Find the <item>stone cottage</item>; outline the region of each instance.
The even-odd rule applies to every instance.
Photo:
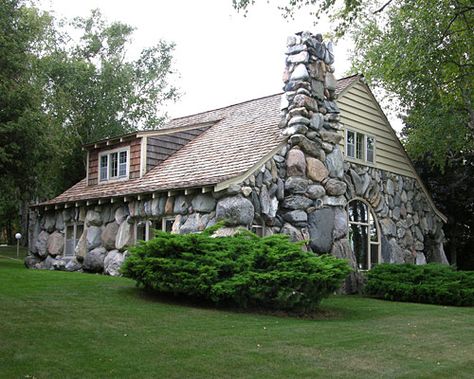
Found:
[[[155,228],[180,233],[198,232],[224,218],[233,226],[245,226],[260,235],[285,232],[294,240],[307,240],[307,248],[317,253],[328,253],[348,259],[354,270],[368,270],[379,262],[402,263],[447,262],[443,249],[443,223],[447,219],[436,207],[368,86],[359,74],[336,80],[334,75],[332,43],[325,44],[320,35],[302,32],[288,38],[283,93],[248,101],[223,108],[175,119],[159,130],[141,131],[88,144],[84,148],[87,153],[87,174],[84,179],[54,199],[32,206],[30,231],[30,253],[25,262],[28,267],[67,270],[82,270],[116,275],[129,247],[138,241],[152,239]]]

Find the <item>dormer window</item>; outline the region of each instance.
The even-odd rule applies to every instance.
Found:
[[[375,137],[366,135],[362,133],[348,130],[346,132],[346,157],[364,161],[371,163],[375,163]]]
[[[119,180],[128,179],[129,173],[129,148],[122,148],[103,152],[99,153],[99,174],[100,182],[104,182],[114,180]]]

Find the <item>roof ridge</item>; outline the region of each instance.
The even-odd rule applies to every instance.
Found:
[[[165,125],[175,121],[200,115],[221,110],[251,102],[284,94],[283,90],[282,92],[275,93],[270,95],[262,96],[230,104],[229,105],[203,111],[174,118],[170,119]],[[358,76],[363,77],[363,75],[359,73],[354,74],[350,75],[337,79],[338,82]]]

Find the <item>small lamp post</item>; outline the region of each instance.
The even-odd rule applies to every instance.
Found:
[[[17,257],[19,260],[19,246],[20,240],[22,237],[23,236],[19,233],[17,233],[16,232],[15,237],[17,241]]]

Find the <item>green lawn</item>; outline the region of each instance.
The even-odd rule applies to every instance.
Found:
[[[16,257],[15,249],[0,248],[0,378],[117,378],[300,378],[304,377],[345,378],[472,378],[474,374],[474,309],[391,302],[347,296],[337,296],[323,301],[321,313],[314,319],[306,319],[242,313],[180,304],[144,295],[129,279],[89,274],[28,270],[18,261],[6,257]]]

